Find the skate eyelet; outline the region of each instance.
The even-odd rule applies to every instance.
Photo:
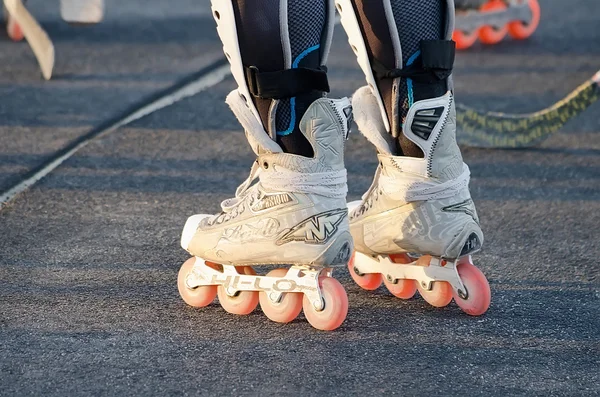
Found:
[[[268,169],[269,167],[269,166],[268,162],[264,161],[266,162],[263,162],[263,167],[264,169]]]

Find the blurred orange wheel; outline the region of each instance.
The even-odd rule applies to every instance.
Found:
[[[507,35],[508,31],[508,26],[504,26],[498,29],[492,26],[485,26],[479,29],[479,38],[482,43],[489,45],[499,43]],[[499,0],[491,0],[491,1],[483,5],[480,9],[481,12],[490,12],[501,11],[506,10],[507,6],[503,1]]]
[[[21,28],[12,17],[9,16],[7,22],[7,33],[10,39],[16,42],[21,41],[24,39],[24,34]]]
[[[459,50],[464,50],[469,48],[474,45],[477,40],[478,36],[478,32],[477,30],[473,32],[469,33],[456,30],[453,34],[453,39],[456,43],[456,48]]]
[[[509,33],[514,39],[521,40],[525,39],[531,36],[536,30],[539,24],[541,16],[541,9],[538,0],[528,0],[529,6],[532,13],[532,19],[527,23],[520,21],[514,21],[508,24],[508,29]]]

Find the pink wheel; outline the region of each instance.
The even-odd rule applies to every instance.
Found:
[[[454,298],[459,307],[466,313],[473,316],[478,316],[484,314],[489,308],[491,301],[491,292],[489,284],[484,274],[476,267],[471,263],[468,257],[460,260],[457,266],[458,273],[463,283],[467,290],[467,297],[464,299],[453,291]]]
[[[234,296],[227,295],[223,286],[218,286],[218,296],[221,306],[229,313],[241,315],[246,315],[252,312],[257,306],[259,302],[259,295],[257,291],[240,291]],[[239,274],[256,275],[256,273],[252,267],[248,266],[238,266],[236,268]]]
[[[395,284],[384,276],[382,276],[383,281],[386,287],[391,294],[401,299],[409,299],[413,297],[416,292],[417,288],[414,280],[410,280],[406,279],[402,280],[398,280]],[[395,263],[407,264],[413,261],[405,254],[391,254],[390,259]]]
[[[354,252],[348,263],[348,269],[351,276],[355,283],[363,289],[368,290],[376,290],[381,284],[382,279],[380,274],[374,273],[359,275],[358,270],[354,267],[355,259],[355,254]]]
[[[445,307],[452,301],[452,288],[449,283],[442,281],[436,281],[432,283],[432,289],[428,290],[416,280],[415,283],[421,296],[431,305],[435,307]],[[417,265],[424,266],[430,266],[431,256],[427,255],[423,255],[417,259]]]
[[[538,0],[528,0],[529,7],[532,12],[532,18],[529,23],[525,23],[521,21],[514,21],[508,24],[508,29],[509,33],[514,39],[521,40],[525,39],[531,36],[536,30],[539,24],[541,16],[541,9]]]
[[[417,283],[417,287],[422,297],[431,305],[435,307],[445,307],[451,302],[452,298],[452,294],[453,290],[449,283],[442,281],[435,281],[432,285],[432,289],[430,290],[425,289],[420,283]]]
[[[321,277],[319,281],[324,303],[324,309],[318,312],[305,294],[303,300],[303,311],[308,321],[314,328],[327,331],[333,330],[339,327],[346,318],[348,310],[348,300],[346,292],[343,286],[336,279],[329,277]]]
[[[415,294],[417,290],[416,284],[414,280],[398,280],[395,284],[389,281],[385,278],[383,278],[383,282],[390,293],[396,297],[402,299],[408,299],[412,298]]]
[[[499,43],[505,37],[508,32],[508,26],[504,26],[499,29],[497,29],[491,26],[485,26],[479,29],[479,38],[482,43],[489,45]],[[506,4],[501,0],[492,0],[487,3],[483,5],[480,9],[483,12],[501,11],[507,8]]]
[[[20,26],[17,24],[13,18],[9,16],[7,22],[7,33],[10,39],[16,42],[21,41],[24,39],[24,35],[22,30]]]
[[[217,285],[205,286],[200,286],[192,289],[187,286],[186,279],[195,264],[196,258],[192,257],[187,260],[181,267],[178,274],[178,288],[181,298],[189,305],[195,307],[204,307],[213,302],[217,294]]]
[[[287,323],[295,319],[299,315],[302,310],[302,299],[303,295],[300,293],[284,293],[281,298],[280,302],[274,304],[269,298],[267,292],[261,291],[259,294],[259,300],[261,308],[264,313],[270,320],[281,323]],[[266,274],[267,277],[284,277],[287,273],[287,269],[275,269]]]
[[[456,49],[460,50],[464,50],[469,48],[474,45],[477,40],[478,36],[478,29],[470,33],[459,31],[458,30],[453,32],[453,39],[456,43]]]

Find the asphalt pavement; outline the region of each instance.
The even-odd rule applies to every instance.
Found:
[[[236,85],[230,77],[204,91],[93,140],[41,180],[0,210],[0,395],[251,395],[417,395],[600,395],[600,107],[598,103],[537,148],[517,150],[464,149],[463,154],[472,171],[471,188],[486,238],[484,249],[474,259],[490,280],[493,304],[483,317],[467,317],[454,303],[443,309],[432,308],[419,297],[404,301],[392,297],[383,287],[371,294],[353,284],[345,268],[334,273],[348,290],[350,309],[346,323],[330,334],[313,329],[302,316],[286,326],[268,321],[259,309],[244,318],[226,313],[216,302],[203,310],[186,306],[177,293],[177,270],[189,255],[179,247],[179,236],[186,218],[193,213],[218,211],[220,205],[246,177],[254,156],[223,99]],[[42,1],[29,4],[56,43],[57,62],[54,80],[43,82],[27,44],[0,39],[0,195],[48,162],[57,152],[135,104],[223,57],[206,1],[129,1],[126,6],[115,0],[108,3],[106,22],[92,27],[75,27],[61,23],[57,9],[45,10]],[[457,101],[480,109],[513,112],[534,111],[553,104],[600,69],[600,4],[595,0],[541,0],[543,14],[540,28],[530,40],[519,42],[509,40],[492,47],[479,45],[458,54],[455,79]],[[349,95],[364,82],[346,42],[345,33],[338,26],[329,63],[332,96]],[[357,199],[370,185],[376,164],[374,150],[355,129],[347,146],[350,199]]]

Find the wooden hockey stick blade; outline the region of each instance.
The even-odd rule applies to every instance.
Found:
[[[50,39],[47,34],[24,6],[21,0],[4,0],[4,5],[11,16],[21,28],[25,37],[38,61],[43,77],[48,81],[51,77],[54,64],[54,47]]]
[[[511,114],[496,112],[483,112],[460,104],[456,104],[457,112],[457,138],[460,145],[474,147],[503,148],[518,148],[535,146],[559,130],[570,120],[580,114],[600,98],[600,70],[593,77],[580,86],[566,97],[552,106],[534,113],[524,114]]]

